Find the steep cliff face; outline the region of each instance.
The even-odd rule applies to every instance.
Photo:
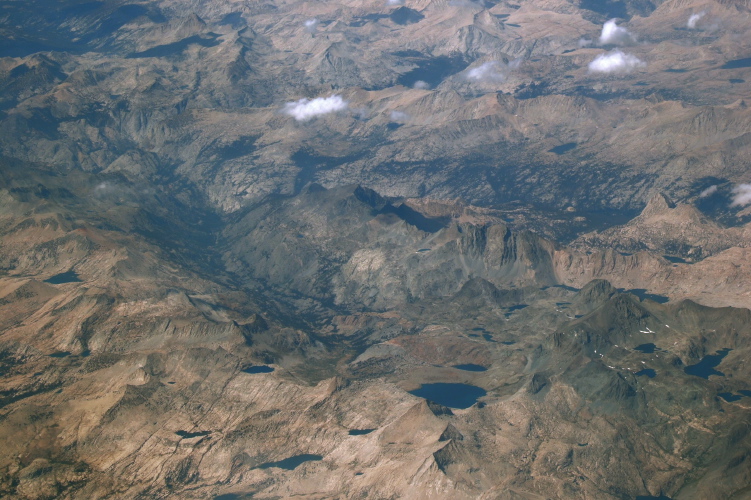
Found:
[[[592,247],[599,248],[608,247],[620,252],[634,253],[645,250],[656,253],[661,253],[671,257],[677,257],[679,262],[686,259],[690,262],[695,262],[719,253],[732,247],[747,248],[751,242],[751,228],[747,225],[736,227],[724,227],[703,214],[692,204],[674,204],[661,193],[656,193],[648,202],[641,214],[624,225],[610,228],[604,231],[588,233],[579,237],[571,246],[582,248]]]
[[[371,191],[358,186],[328,190],[313,186],[296,198],[262,204],[247,213],[227,234],[231,243],[226,257],[233,272],[260,280],[281,293],[290,290],[352,311],[365,307],[378,310],[395,308],[409,300],[435,298],[456,293],[468,280],[480,277],[500,286],[556,285],[552,260],[554,245],[529,232],[516,233],[503,224],[478,225],[425,216],[401,202],[391,203]]]

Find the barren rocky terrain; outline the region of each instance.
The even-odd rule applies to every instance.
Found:
[[[435,0],[270,1],[238,0],[0,1],[0,449],[0,497],[23,499],[80,498],[333,498],[664,499],[751,498],[751,263],[750,151],[751,5],[742,0],[483,1]]]

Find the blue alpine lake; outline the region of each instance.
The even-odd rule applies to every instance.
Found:
[[[476,403],[479,398],[487,394],[485,390],[481,388],[467,384],[457,383],[431,383],[423,384],[419,389],[412,391],[408,391],[413,395],[424,398],[447,407],[457,409],[466,409]]]
[[[707,379],[712,375],[725,376],[725,374],[714,369],[714,368],[720,364],[722,359],[732,350],[728,348],[718,350],[715,354],[705,356],[697,363],[693,365],[690,365],[684,368],[685,373]]]
[[[274,368],[269,366],[263,365],[255,366],[248,367],[242,370],[243,373],[253,374],[266,373],[274,372]]]
[[[487,371],[487,368],[483,366],[469,363],[470,364],[461,364],[453,365],[452,367],[460,370],[476,372],[480,372]]]

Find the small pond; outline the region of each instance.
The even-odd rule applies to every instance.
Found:
[[[690,264],[692,263],[682,258],[677,256],[663,255],[663,257],[667,260],[672,263]]]
[[[653,343],[647,343],[634,347],[634,351],[639,351],[643,353],[648,354],[654,353],[656,349],[656,345]]]
[[[751,67],[751,56],[746,58],[737,59],[726,62],[720,69],[736,69],[747,68]]]
[[[175,431],[175,434],[184,439],[189,439],[197,437],[203,437],[211,434],[211,431],[203,431],[191,432],[183,430]]]
[[[376,429],[353,429],[349,430],[348,434],[353,436],[364,435],[368,434],[374,431]]]
[[[558,155],[562,155],[576,148],[579,145],[575,142],[566,143],[552,148],[548,152],[554,153]]]
[[[49,357],[56,358],[63,358],[67,357],[71,355],[71,353],[66,351],[60,351],[50,354],[49,353]]]
[[[482,372],[487,371],[487,368],[483,366],[469,363],[470,364],[460,364],[454,365],[451,367],[461,370],[475,372]]]
[[[263,365],[259,365],[257,366],[253,366],[245,368],[241,372],[251,374],[268,373],[273,372],[274,368],[269,366]]]
[[[729,392],[723,392],[718,394],[718,396],[727,402],[734,402],[740,400],[744,396],[740,395],[736,395]]]
[[[274,462],[269,462],[262,464],[257,467],[259,469],[266,469],[274,467],[289,470],[293,470],[302,464],[309,461],[319,461],[323,458],[321,455],[311,454],[301,454],[278,461]]]
[[[80,279],[75,271],[70,270],[66,272],[55,275],[43,281],[52,284],[63,284],[68,283],[81,282],[82,280]]]
[[[622,289],[618,289],[618,291],[633,294],[641,300],[648,299],[661,304],[667,303],[669,301],[669,297],[661,295],[649,293],[646,289],[630,289],[626,290]]]

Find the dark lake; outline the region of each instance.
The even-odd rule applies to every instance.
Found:
[[[453,369],[454,368],[466,371],[479,372],[487,371],[487,368],[483,366],[475,364],[460,364],[456,365],[453,365]]]
[[[181,430],[180,430],[175,433],[176,434],[182,438],[188,439],[196,437],[201,437],[206,436],[211,434],[211,431],[202,431],[192,432]]]
[[[54,284],[61,284],[77,282],[81,282],[76,272],[71,270],[66,272],[55,275],[45,280],[43,282]]]
[[[669,297],[661,295],[648,293],[647,289],[628,289],[630,290],[619,289],[619,291],[631,294],[637,296],[641,300],[648,299],[661,304],[667,303],[669,301]]]
[[[274,371],[274,368],[269,366],[263,365],[253,366],[245,368],[241,371],[244,373],[254,374],[265,373],[269,373]]]
[[[643,353],[649,354],[654,353],[656,349],[656,345],[653,343],[647,343],[634,347],[634,350],[639,351]]]
[[[707,355],[702,358],[699,363],[687,366],[684,369],[685,373],[701,377],[705,379],[708,379],[710,375],[726,376],[723,373],[713,369],[720,364],[722,359],[732,350],[728,348],[718,350],[714,355]]]
[[[720,397],[727,402],[734,402],[740,400],[743,396],[739,395],[735,395],[729,392],[724,392],[722,393],[718,393],[719,398]]]
[[[274,462],[269,462],[262,464],[257,467],[259,469],[266,469],[275,467],[287,470],[293,470],[302,464],[308,461],[319,461],[323,458],[321,455],[311,454],[301,454],[278,461]]]
[[[348,431],[349,435],[351,435],[355,436],[360,435],[365,435],[370,433],[374,431],[376,429],[352,429]]]
[[[636,376],[646,376],[649,378],[653,378],[657,375],[656,374],[655,370],[651,369],[643,369],[640,371],[635,373]]]
[[[551,148],[548,152],[554,153],[558,155],[562,155],[576,148],[578,144],[574,142],[564,144]]]
[[[751,67],[751,57],[743,58],[730,61],[726,62],[720,69],[736,69],[747,68]]]
[[[486,391],[481,388],[467,384],[455,383],[432,383],[428,384],[423,384],[419,389],[409,392],[413,395],[424,398],[447,407],[457,409],[466,409],[473,405],[477,399],[486,395]]]

